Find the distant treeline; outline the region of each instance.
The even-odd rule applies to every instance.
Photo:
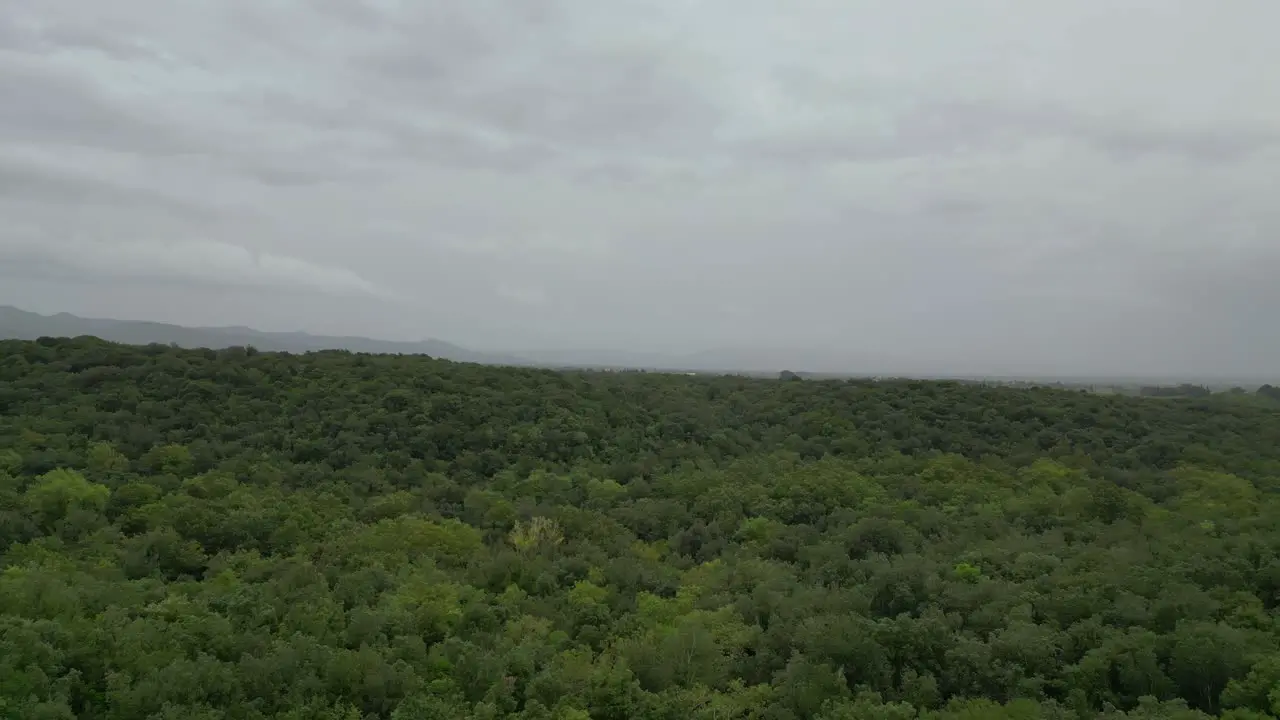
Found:
[[[1181,397],[1186,398],[1207,397],[1213,394],[1212,390],[1207,386],[1185,383],[1174,386],[1142,386],[1138,394],[1145,397]],[[1268,384],[1259,387],[1254,394],[1260,397],[1276,400],[1280,400],[1280,389]],[[1227,394],[1241,396],[1250,394],[1246,389],[1237,386],[1226,391]]]

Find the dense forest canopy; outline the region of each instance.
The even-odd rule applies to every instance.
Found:
[[[49,338],[0,342],[0,717],[12,718],[174,719],[559,718],[772,718],[1269,718],[1280,714],[1280,403],[1214,397],[1151,399],[927,381],[814,381],[498,368],[405,356],[260,353],[246,348],[206,351]]]

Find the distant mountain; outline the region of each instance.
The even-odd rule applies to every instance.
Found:
[[[252,346],[263,351],[303,352],[336,349],[358,352],[390,354],[419,354],[453,361],[500,365],[531,365],[530,361],[510,355],[479,352],[434,339],[412,342],[387,341],[360,337],[338,337],[314,335],[300,332],[264,332],[245,327],[189,327],[155,322],[84,318],[64,313],[46,316],[7,306],[0,306],[0,339],[36,339],[42,336],[58,337],[94,336],[108,341],[139,345],[155,343],[177,345],[181,347],[215,349],[236,346]]]
[[[806,371],[839,371],[854,367],[864,371],[885,366],[884,362],[868,362],[868,358],[840,358],[836,361],[818,354],[784,350],[772,352],[737,348],[686,354],[581,349],[521,352],[517,354],[480,352],[432,338],[417,342],[399,342],[362,337],[313,335],[301,332],[266,332],[247,327],[190,327],[156,322],[85,318],[65,313],[48,316],[0,305],[0,339],[35,339],[42,336],[69,337],[88,335],[110,341],[136,345],[156,343],[192,348],[219,348],[250,345],[264,351],[306,352],[333,349],[385,354],[421,354],[454,361],[498,365],[554,367],[621,368],[676,371],[765,373],[773,376],[782,368],[792,367]]]

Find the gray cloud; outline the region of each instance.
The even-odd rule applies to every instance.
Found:
[[[138,153],[168,154],[183,147],[178,138],[181,133],[161,126],[143,116],[109,100],[83,79],[23,56],[6,56],[0,53],[0,96],[5,99],[0,108],[0,136],[7,142],[84,144]]]
[[[114,208],[144,214],[151,218],[162,217],[197,222],[211,223],[219,220],[216,213],[174,197],[161,190],[132,185],[126,178],[114,179],[101,173],[85,172],[74,165],[42,162],[41,158],[25,157],[20,153],[0,153],[0,206],[8,210],[7,217],[14,218],[25,212],[43,209],[56,214],[65,214],[70,207],[81,213]]]
[[[336,0],[195,0],[178,12],[163,0],[43,0],[0,16],[0,301],[39,309],[398,337],[436,336],[480,348],[686,352],[732,348],[733,357],[849,368],[885,357],[914,371],[1269,374],[1280,365],[1280,347],[1258,329],[1280,306],[1272,281],[1280,219],[1271,196],[1280,179],[1280,87],[1270,80],[1280,55],[1271,37],[1280,9],[1266,0],[1243,0],[1228,14],[1195,2],[1140,3],[1082,0],[1032,4],[801,0],[783,12],[766,0],[713,0],[697,3],[478,0],[463,4]]]
[[[366,71],[370,87],[384,101],[415,100],[445,119],[472,125],[477,119],[488,129],[528,141],[588,149],[639,149],[658,154],[694,149],[709,140],[722,112],[698,81],[705,73],[695,53],[672,43],[600,42],[574,32],[574,13],[547,3],[514,13],[510,2],[480,2],[464,11],[452,6],[432,6],[399,25],[392,42],[357,58],[358,67]]]
[[[226,242],[202,240],[168,241],[111,239],[106,241],[80,238],[53,242],[37,235],[27,237],[11,231],[8,240],[0,249],[0,262],[23,273],[50,273],[61,279],[159,280],[168,283],[196,282],[233,286],[253,286],[291,290],[299,289],[332,294],[384,297],[386,292],[349,270],[320,265],[293,257],[261,252]]]
[[[822,164],[835,159],[854,162],[925,158],[976,152],[1009,153],[1025,143],[1051,138],[1083,143],[1120,161],[1139,159],[1147,155],[1168,155],[1206,163],[1246,159],[1280,143],[1280,133],[1252,128],[1165,129],[1155,124],[1135,127],[1126,124],[1120,119],[1094,116],[1051,105],[1020,105],[969,101],[924,104],[899,113],[890,131],[861,137],[842,132],[808,137],[775,137],[748,146],[769,161],[797,161]]]

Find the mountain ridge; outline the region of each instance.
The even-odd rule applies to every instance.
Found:
[[[84,335],[127,344],[174,344],[181,347],[218,349],[235,346],[252,346],[259,350],[298,353],[328,350],[343,350],[381,354],[402,354],[425,355],[446,360],[494,365],[532,365],[530,361],[513,355],[476,351],[441,340],[430,338],[419,341],[394,341],[355,336],[338,336],[318,335],[299,331],[271,332],[240,326],[195,327],[151,321],[83,317],[63,312],[47,316],[11,306],[0,306],[0,338],[33,340],[43,336],[72,337]]]
[[[244,326],[189,326],[146,320],[128,320],[84,317],[64,312],[44,315],[8,305],[0,307],[0,339],[34,340],[42,336],[70,337],[88,335],[126,344],[173,344],[187,348],[220,348],[251,345],[259,350],[297,353],[336,349],[377,354],[415,354],[455,361],[495,365],[618,370],[626,369],[671,372],[774,374],[786,367],[802,371],[838,372],[842,369],[823,362],[796,363],[794,354],[791,362],[775,353],[748,352],[723,348],[681,354],[616,350],[530,350],[526,352],[479,351],[436,339],[397,341],[346,335],[337,336],[313,334],[301,331],[264,331]],[[847,367],[867,366],[865,360],[849,359]]]

